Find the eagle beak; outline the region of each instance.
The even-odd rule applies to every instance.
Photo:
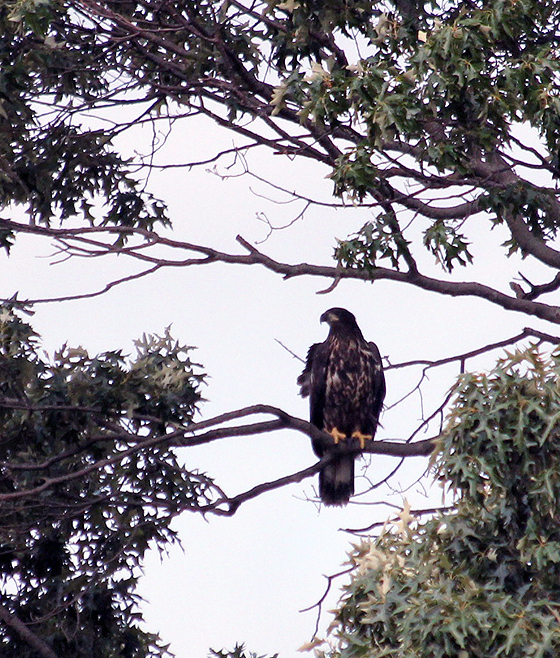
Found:
[[[337,316],[333,313],[329,311],[324,312],[320,317],[320,321],[321,323],[325,322],[330,325],[331,323],[332,322],[338,320]]]

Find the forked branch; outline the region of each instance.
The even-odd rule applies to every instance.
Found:
[[[519,312],[560,325],[560,308],[537,301],[524,296],[509,295],[476,281],[452,281],[430,277],[413,268],[406,272],[383,267],[363,269],[305,263],[292,264],[276,260],[259,250],[240,235],[236,239],[247,253],[237,254],[220,251],[210,247],[165,237],[149,230],[112,227],[91,227],[80,229],[60,229],[22,224],[0,219],[0,229],[44,235],[52,238],[59,244],[63,244],[65,253],[84,257],[118,253],[150,265],[146,269],[108,284],[98,291],[64,297],[21,300],[28,304],[79,299],[101,295],[112,287],[146,275],[164,267],[186,267],[211,264],[216,262],[245,265],[259,265],[286,278],[305,276],[325,278],[334,282],[346,279],[374,282],[380,280],[387,280],[410,284],[427,291],[455,297],[468,296],[483,299],[506,310]],[[147,247],[164,247],[181,254],[180,258],[149,255]],[[115,234],[141,240],[139,244],[117,247],[114,241]],[[199,254],[195,257],[185,254]]]

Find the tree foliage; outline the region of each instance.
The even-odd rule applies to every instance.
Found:
[[[359,1],[219,2],[100,2],[77,0],[65,3],[20,0],[2,5],[2,169],[1,200],[24,204],[39,225],[76,216],[103,235],[102,227],[119,227],[123,236],[136,232],[142,239],[142,248],[127,251],[128,257],[145,258],[145,247],[159,241],[152,229],[169,221],[164,202],[150,197],[142,183],[158,153],[120,155],[116,139],[141,123],[171,125],[202,114],[238,134],[241,141],[232,151],[242,153],[256,146],[317,161],[328,167],[337,197],[377,207],[376,216],[354,235],[335,244],[336,266],[322,275],[374,280],[386,277],[450,295],[477,295],[501,306],[558,323],[557,310],[534,300],[560,284],[556,277],[539,284],[516,284],[514,296],[477,283],[433,279],[419,270],[418,259],[425,250],[445,273],[474,261],[469,232],[475,217],[483,213],[490,226],[503,225],[508,231],[504,255],[519,252],[558,270],[560,257],[552,242],[558,229],[560,212],[556,188],[560,128],[558,7],[554,3],[504,0],[489,2],[372,3]],[[209,259],[236,262],[233,255],[212,252],[211,247],[182,243],[174,248],[202,252]],[[3,243],[7,249],[16,232],[30,228],[4,222]],[[110,252],[114,244],[108,237],[104,247]],[[313,274],[312,266],[294,273]],[[274,268],[262,254],[259,262]]]
[[[163,546],[176,538],[170,523],[180,511],[198,506],[211,497],[212,482],[203,475],[185,470],[168,444],[160,440],[170,422],[189,425],[201,399],[202,371],[190,361],[189,348],[179,345],[167,332],[163,337],[145,336],[137,342],[136,358],[126,359],[119,350],[90,357],[84,349],[64,347],[48,360],[40,356],[40,340],[31,327],[7,307],[0,314],[0,501],[0,576],[2,584],[0,607],[15,618],[0,637],[1,655],[34,658],[38,653],[21,634],[17,621],[30,625],[33,634],[49,646],[58,658],[105,656],[140,657],[166,654],[156,637],[142,631],[135,621],[139,617],[135,587],[142,558],[149,546]]]
[[[437,475],[454,500],[452,508],[424,522],[404,510],[397,522],[389,525],[376,541],[362,543],[350,557],[356,569],[336,618],[337,647],[327,655],[345,658],[364,656],[462,658],[467,656],[552,657],[560,650],[560,528],[560,470],[558,459],[560,448],[560,360],[557,352],[549,358],[534,348],[506,355],[489,374],[466,373],[458,383],[447,427],[439,441],[434,458]]]

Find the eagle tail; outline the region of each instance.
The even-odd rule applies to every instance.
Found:
[[[322,501],[325,505],[334,506],[339,506],[346,505],[354,492],[354,467],[355,457],[352,455],[343,455],[339,456],[333,461],[325,466],[319,473],[319,494]]]

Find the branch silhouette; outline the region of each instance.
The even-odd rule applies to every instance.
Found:
[[[148,275],[163,267],[187,267],[220,263],[236,265],[260,265],[286,279],[304,276],[325,278],[333,281],[333,286],[343,279],[366,281],[390,280],[415,286],[424,290],[454,297],[460,296],[477,297],[507,310],[520,312],[560,325],[560,308],[540,302],[523,295],[508,295],[487,285],[474,281],[453,281],[435,278],[423,274],[416,269],[405,271],[382,267],[370,269],[300,263],[288,263],[276,260],[258,249],[241,236],[237,235],[237,241],[247,253],[229,253],[206,246],[169,238],[147,229],[123,227],[87,227],[76,229],[56,228],[26,224],[0,219],[0,229],[45,236],[54,239],[64,256],[97,257],[112,254],[120,254],[150,265],[141,271],[108,283],[99,290],[76,295],[20,300],[22,304],[34,304],[67,301],[95,297],[103,294],[114,287]],[[168,258],[148,254],[146,250],[155,246],[164,247],[181,254],[181,258]],[[114,235],[129,238],[141,238],[140,244],[124,246],[114,242]],[[189,253],[198,255],[185,257]]]
[[[10,628],[25,642],[35,651],[40,658],[58,658],[57,654],[53,651],[47,643],[30,630],[29,626],[22,621],[18,616],[11,612],[4,606],[0,604],[0,621],[6,626]]]
[[[33,499],[46,491],[82,478],[93,471],[106,468],[138,455],[157,446],[165,445],[179,449],[191,447],[229,438],[256,435],[281,430],[295,430],[318,442],[328,445],[333,443],[332,436],[318,429],[307,421],[293,416],[274,406],[260,404],[229,412],[165,433],[146,436],[129,431],[116,424],[108,427],[108,432],[88,437],[72,450],[37,463],[2,461],[0,466],[5,474],[24,472],[42,474],[40,484],[19,488],[14,491],[0,493],[0,502]],[[189,507],[189,511],[208,512],[230,516],[235,513],[241,504],[264,493],[315,476],[333,457],[325,457],[311,466],[273,481],[259,484],[244,492],[228,497],[220,488],[217,499],[205,505]],[[355,454],[366,453],[399,457],[427,456],[433,451],[435,438],[410,443],[391,441],[372,441],[362,450],[357,450]],[[100,443],[115,439],[127,446],[116,454],[60,474],[60,466],[56,471],[56,475],[49,476],[48,472],[51,467],[79,454],[96,442]],[[0,407],[7,408],[13,407],[36,412],[48,409],[39,405],[26,405],[22,402],[4,398],[0,400]],[[262,415],[271,416],[275,418],[244,424],[225,425],[231,421]],[[99,410],[75,407],[76,413],[100,414]],[[73,408],[64,407],[69,411]]]

